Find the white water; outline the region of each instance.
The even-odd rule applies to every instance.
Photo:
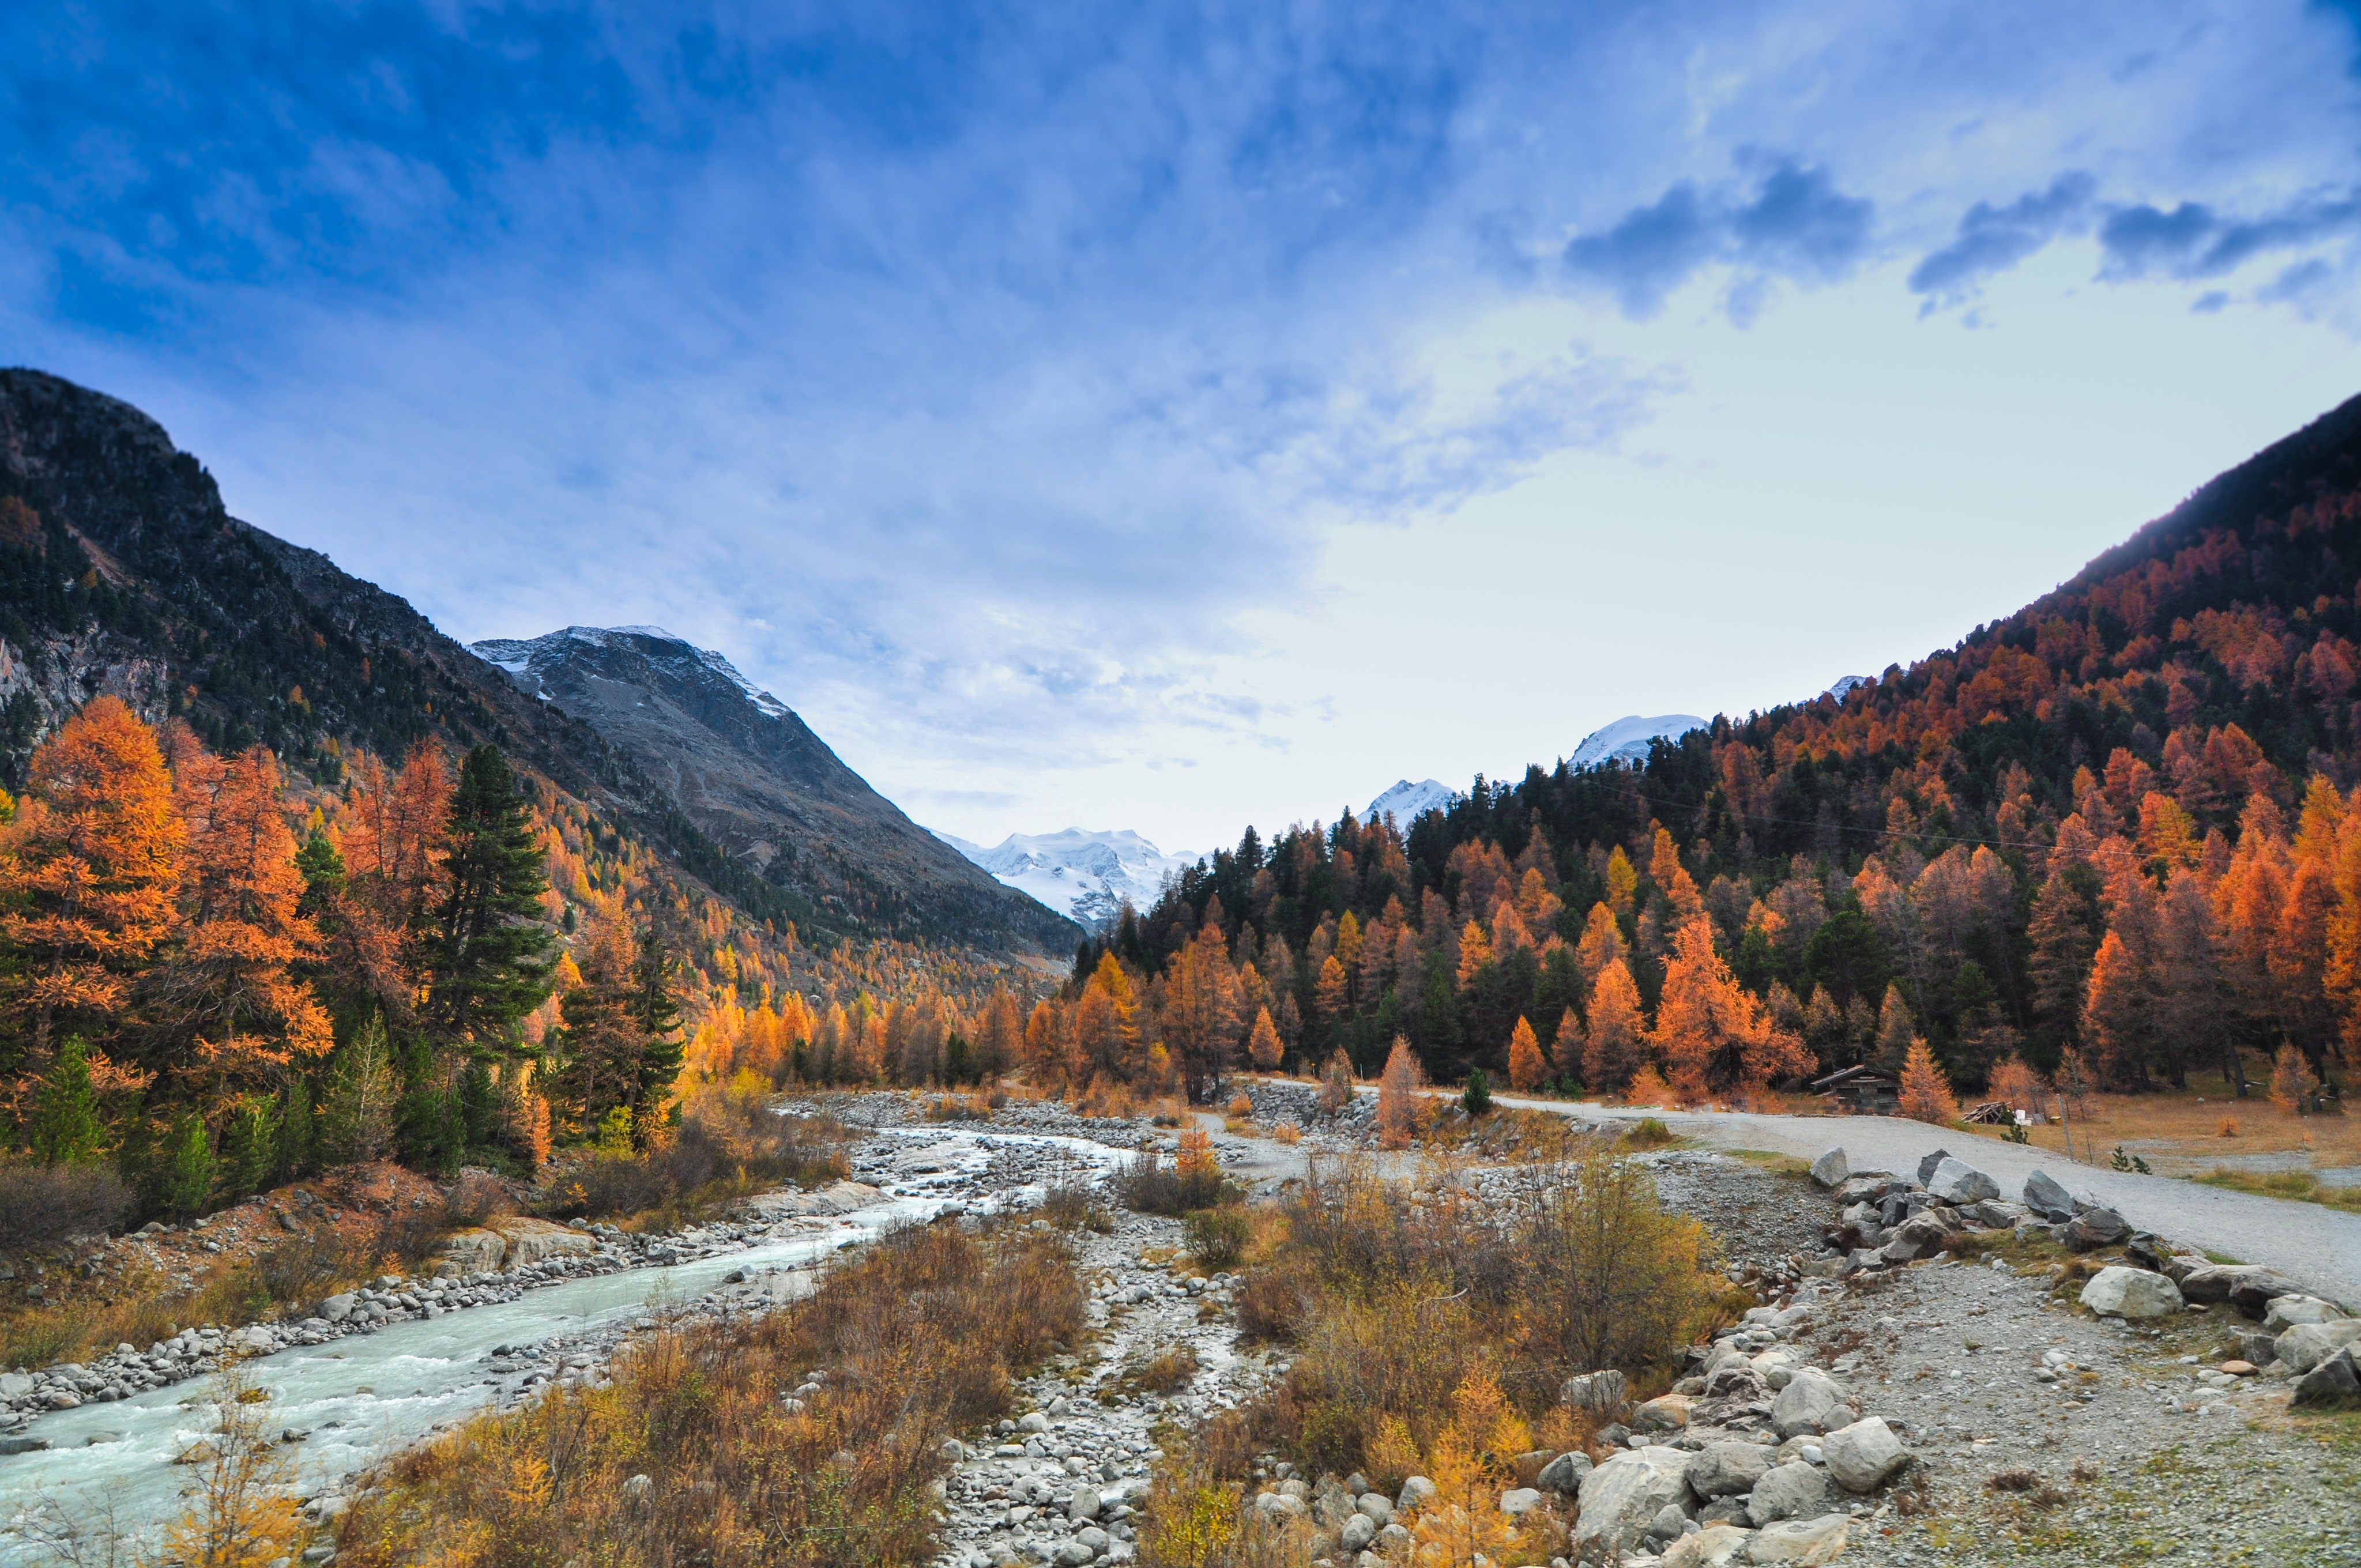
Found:
[[[844,1245],[873,1239],[895,1226],[933,1220],[988,1165],[993,1146],[1061,1147],[1103,1172],[1125,1157],[1086,1139],[991,1133],[948,1126],[882,1130],[878,1135],[917,1140],[928,1146],[968,1145],[936,1171],[914,1175],[887,1188],[888,1201],[823,1224],[819,1231],[680,1264],[595,1277],[528,1291],[516,1301],[464,1310],[264,1357],[249,1364],[261,1387],[272,1393],[272,1425],[311,1430],[310,1439],[287,1450],[298,1465],[297,1496],[306,1496],[486,1407],[500,1382],[481,1365],[497,1346],[521,1347],[642,1314],[658,1301],[685,1301],[705,1293],[733,1269],[761,1272],[805,1267]],[[177,1516],[193,1475],[170,1462],[206,1436],[217,1420],[204,1379],[41,1418],[30,1430],[52,1448],[0,1459],[0,1568],[48,1559],[27,1525],[60,1523],[145,1536]],[[1038,1184],[992,1195],[973,1207],[1027,1206],[1040,1196]]]

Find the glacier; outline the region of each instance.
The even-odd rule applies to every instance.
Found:
[[[1675,714],[1653,717],[1627,716],[1587,735],[1567,760],[1575,767],[1593,766],[1610,760],[1634,764],[1644,763],[1649,756],[1650,743],[1656,739],[1675,739],[1695,729],[1705,728],[1708,721],[1695,715]]]
[[[1154,903],[1165,881],[1196,863],[1196,853],[1167,853],[1133,830],[1088,830],[1071,828],[1053,834],[1012,834],[991,849],[939,829],[928,830],[1003,883],[1097,933],[1112,927],[1126,903],[1143,912]]]

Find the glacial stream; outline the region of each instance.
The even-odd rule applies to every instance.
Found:
[[[996,1149],[1053,1151],[1078,1174],[1108,1172],[1124,1154],[1087,1139],[995,1133],[945,1127],[880,1129],[876,1135],[914,1145],[905,1158],[921,1168],[884,1182],[884,1201],[784,1238],[684,1263],[588,1277],[531,1290],[512,1302],[467,1309],[256,1359],[248,1366],[270,1395],[272,1426],[309,1431],[309,1438],[289,1449],[298,1466],[297,1496],[309,1496],[488,1406],[500,1382],[484,1365],[497,1346],[521,1347],[642,1315],[654,1304],[693,1300],[741,1268],[752,1275],[807,1268],[843,1246],[874,1239],[895,1226],[930,1221],[955,1201],[977,1210],[1037,1203],[1043,1183],[1024,1181],[988,1193],[976,1190]],[[195,1476],[171,1461],[208,1436],[216,1420],[208,1379],[201,1378],[40,1418],[30,1430],[50,1448],[0,1458],[0,1568],[54,1560],[40,1535],[60,1525],[146,1537],[179,1513]]]

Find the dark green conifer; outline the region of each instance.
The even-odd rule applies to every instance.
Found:
[[[550,992],[553,936],[542,919],[541,896],[545,891],[544,856],[533,839],[526,803],[501,752],[483,744],[466,757],[450,809],[449,891],[435,913],[424,947],[431,984],[427,1015],[444,1038],[509,1049],[522,1018]]]
[[[88,1164],[97,1160],[105,1143],[104,1129],[99,1119],[84,1041],[72,1036],[60,1047],[36,1096],[27,1130],[34,1157],[47,1166]]]

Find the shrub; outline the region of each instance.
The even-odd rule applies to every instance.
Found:
[[[1076,1183],[1062,1183],[1048,1188],[1038,1215],[1060,1230],[1070,1231],[1085,1228],[1104,1234],[1113,1229],[1113,1219],[1091,1188]]]
[[[642,1154],[590,1153],[551,1175],[540,1208],[555,1218],[654,1215],[668,1220],[787,1180],[808,1187],[842,1178],[850,1169],[840,1147],[842,1129],[830,1120],[782,1116],[761,1105],[714,1093],[701,1098],[671,1139]]]
[[[111,1166],[86,1164],[39,1165],[10,1161],[0,1164],[0,1215],[5,1215],[10,1247],[30,1248],[55,1245],[73,1236],[104,1234],[116,1228],[132,1207],[132,1195]]]
[[[1668,1146],[1675,1139],[1665,1123],[1659,1118],[1651,1116],[1641,1118],[1624,1135],[1622,1141],[1627,1147],[1644,1150]]]
[[[460,1172],[444,1203],[450,1224],[456,1227],[478,1227],[489,1218],[516,1212],[518,1206],[502,1181],[489,1171],[472,1168]]]
[[[1137,1391],[1169,1393],[1187,1386],[1201,1369],[1191,1348],[1184,1344],[1169,1349],[1127,1369],[1123,1378],[1124,1385]]]
[[[854,1563],[896,1568],[931,1562],[937,1552],[931,1490],[948,1468],[941,1442],[1006,1412],[1013,1375],[1028,1371],[1082,1328],[1084,1299],[1063,1239],[1027,1229],[975,1237],[952,1226],[901,1231],[826,1276],[811,1298],[756,1319],[664,1322],[618,1354],[608,1388],[559,1389],[512,1413],[485,1416],[393,1462],[340,1524],[336,1547],[346,1568],[390,1568],[430,1560],[449,1568],[582,1562],[619,1568],[827,1568]],[[826,1380],[793,1414],[779,1402],[815,1370]]]
[[[1242,1256],[1252,1230],[1246,1210],[1240,1204],[1229,1204],[1190,1212],[1184,1216],[1183,1228],[1189,1252],[1199,1265],[1212,1271],[1226,1270]]]
[[[1292,1146],[1300,1143],[1302,1135],[1301,1126],[1295,1121],[1281,1122],[1274,1127],[1271,1135],[1274,1140],[1283,1146]]]
[[[2224,1117],[2219,1124],[2217,1135],[2224,1138],[2231,1138],[2238,1135],[2238,1129],[2236,1120],[2231,1117]]]
[[[1244,1190],[1222,1177],[1217,1168],[1197,1168],[1185,1172],[1175,1167],[1165,1167],[1153,1150],[1141,1150],[1116,1182],[1119,1200],[1126,1207],[1139,1212],[1176,1218],[1191,1211],[1244,1201]]]
[[[1488,1078],[1479,1067],[1470,1067],[1461,1099],[1463,1109],[1472,1117],[1479,1117],[1488,1113],[1492,1107]]]

